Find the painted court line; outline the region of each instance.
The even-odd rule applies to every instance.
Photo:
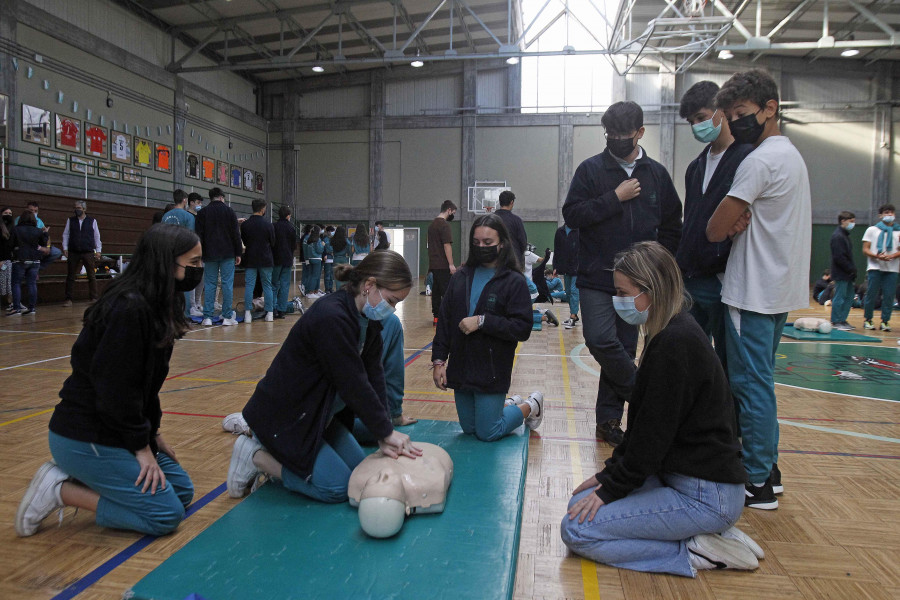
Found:
[[[61,356],[23,364],[6,367],[0,368],[0,372],[1,371],[9,370],[44,363],[68,358],[72,355],[65,355]]]
[[[871,400],[878,401],[895,403],[900,402],[900,400],[893,400],[889,399],[865,396],[849,394],[824,390],[820,390],[776,382],[775,385],[808,391],[815,391],[823,393],[837,395],[850,398]]]
[[[272,345],[264,348],[250,352],[227,359],[202,367],[185,372],[180,374],[167,377],[167,381],[216,366],[223,364],[248,356],[271,349]]]
[[[4,422],[0,423],[0,427],[25,420],[34,417],[51,412],[55,409],[53,408],[49,408],[35,413],[14,419]]]
[[[850,431],[830,428],[804,423],[795,422],[782,419],[778,419],[779,424],[808,429],[822,432],[842,435],[892,443],[900,443],[900,439]]]

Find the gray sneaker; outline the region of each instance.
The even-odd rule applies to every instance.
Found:
[[[252,437],[241,435],[236,441],[234,446],[227,477],[227,490],[230,497],[235,498],[242,498],[258,476],[259,470],[253,462],[253,455],[263,447],[259,441]]]
[[[64,507],[60,494],[61,484],[70,477],[54,463],[49,461],[42,465],[34,476],[17,510],[15,521],[15,529],[18,536],[27,537],[36,533],[42,521],[53,512]]]

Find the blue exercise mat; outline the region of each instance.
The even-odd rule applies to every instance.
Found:
[[[881,339],[877,337],[864,335],[849,331],[845,331],[834,329],[826,335],[821,333],[794,329],[793,324],[789,324],[784,327],[782,335],[789,338],[807,341],[834,341],[839,342],[864,341],[882,343]]]
[[[523,426],[498,442],[486,443],[462,434],[458,423],[423,420],[404,430],[415,441],[429,442],[445,448],[454,462],[454,475],[443,514],[410,515],[397,535],[388,539],[371,539],[360,529],[357,511],[348,504],[330,505],[311,501],[271,481],[249,496],[135,585],[128,597],[149,600],[182,600],[193,594],[211,600],[244,599],[413,599],[468,598],[482,600],[511,598],[513,593],[527,462],[528,436]]]

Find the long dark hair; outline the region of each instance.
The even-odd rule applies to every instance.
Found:
[[[190,328],[184,314],[184,295],[175,291],[175,276],[176,258],[194,248],[199,242],[199,238],[193,231],[176,225],[155,224],[141,236],[126,270],[107,287],[98,301],[89,307],[84,314],[84,325],[103,325],[119,299],[139,297],[149,306],[154,315],[156,346],[162,348],[171,345]]]
[[[476,218],[471,227],[469,234],[469,254],[465,266],[475,268],[481,264],[475,259],[474,242],[475,229],[479,227],[489,227],[497,232],[501,249],[499,250],[497,263],[499,267],[503,267],[523,273],[522,258],[518,256],[514,245],[511,240],[509,233],[502,219],[494,213],[487,213]]]
[[[359,223],[356,228],[353,238],[353,240],[358,247],[368,247],[370,244],[370,238],[367,232],[367,226],[363,223]]]
[[[332,237],[331,244],[334,251],[339,252],[343,251],[347,247],[348,243],[346,232],[346,228],[340,224],[335,230],[334,236]]]

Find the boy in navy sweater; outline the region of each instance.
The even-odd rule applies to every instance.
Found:
[[[848,211],[842,211],[838,216],[838,226],[833,233],[830,240],[831,258],[831,278],[834,283],[834,296],[832,302],[831,321],[835,329],[846,331],[854,329],[846,320],[850,310],[855,293],[854,287],[857,271],[853,257],[852,246],[849,236],[855,225],[855,215]]]

